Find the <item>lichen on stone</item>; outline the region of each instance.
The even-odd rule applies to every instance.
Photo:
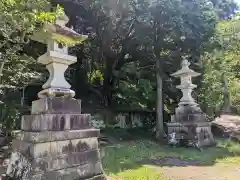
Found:
[[[6,173],[9,178],[7,179],[18,180],[30,180],[30,178],[31,164],[27,158],[23,156],[20,152],[13,152],[11,156],[10,162],[8,166],[7,173]]]

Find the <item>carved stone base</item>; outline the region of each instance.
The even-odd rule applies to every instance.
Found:
[[[198,104],[194,104],[196,105],[188,105],[180,106],[176,108],[175,113],[176,114],[171,117],[171,122],[167,123],[168,129],[168,136],[169,144],[175,144],[175,145],[179,144],[184,143],[184,145],[188,145],[201,148],[199,147],[208,146],[214,144],[214,139],[211,130],[211,123],[207,122],[206,116],[202,111]]]
[[[206,122],[201,122],[196,123],[190,122],[176,123],[172,122],[167,124],[168,128],[168,143],[174,145],[178,145],[182,143],[186,145],[200,148],[205,146],[209,146],[214,144],[214,139],[211,131],[211,127],[210,123]]]
[[[81,180],[105,180],[105,178],[102,166],[98,142],[98,137],[101,132],[97,129],[92,129],[90,123],[91,116],[87,114],[80,114],[81,110],[80,101],[73,99],[58,97],[60,98],[45,98],[33,102],[32,111],[32,115],[27,115],[22,118],[21,136],[17,139],[13,141],[13,151],[10,163],[6,174],[13,179],[24,180]]]

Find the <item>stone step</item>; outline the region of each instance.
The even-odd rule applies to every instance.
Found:
[[[100,159],[100,154],[99,150],[95,150],[95,151],[82,152],[78,153],[64,154],[57,156],[59,157],[56,156],[41,158],[34,159],[31,164],[32,170],[33,173],[36,174],[54,171],[72,167],[74,167],[87,164],[94,164],[94,163],[99,161]]]
[[[41,180],[45,178],[46,179],[60,179],[65,180],[74,179],[78,180],[80,176],[83,180],[84,179],[88,177],[93,177],[97,175],[99,175],[103,172],[101,163],[99,162],[98,162],[94,164],[88,164],[79,166],[61,170],[49,172],[50,173],[46,173],[43,175],[37,175],[32,177],[32,180]]]
[[[87,129],[91,128],[91,115],[89,114],[41,114],[39,115],[26,115],[22,117],[21,129],[24,131],[32,131],[36,132],[49,131],[55,131],[72,130],[76,130]]]
[[[23,177],[27,180],[47,180],[47,179],[51,180],[56,179],[67,180],[71,179],[72,180],[79,180],[80,178],[86,180],[105,180],[105,176],[103,175],[103,171],[102,167],[101,162],[94,162],[96,163],[91,163],[83,165],[73,167],[59,170],[53,171],[35,175],[31,175],[31,177]]]
[[[33,143],[47,142],[58,141],[71,140],[75,139],[79,139],[99,137],[100,134],[100,130],[98,129],[87,129],[85,130],[76,130],[58,131],[54,131],[36,132],[22,132],[20,140]]]
[[[32,105],[31,114],[58,114],[75,113],[81,113],[81,100],[73,99],[74,98],[60,97],[52,97],[54,98],[49,97],[47,98],[45,98],[37,100],[32,102]]]
[[[30,158],[36,158],[53,156],[57,156],[63,154],[76,153],[88,151],[98,150],[98,142],[97,138],[88,138],[84,139],[78,139],[59,141],[50,142],[36,143],[32,143],[19,140],[14,140],[13,143],[13,152],[19,152],[23,155]]]

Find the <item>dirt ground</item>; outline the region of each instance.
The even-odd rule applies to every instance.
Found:
[[[197,166],[177,167],[163,167],[163,171],[165,176],[171,179],[176,180],[240,180],[240,167],[234,167],[236,168],[230,167],[224,167],[224,165],[215,165],[213,166]]]
[[[185,161],[177,159],[171,158],[166,158],[168,159],[154,160],[146,160],[142,163],[148,166],[150,166],[149,165],[157,171],[163,173],[164,177],[165,177],[164,180],[217,180],[240,180],[240,166],[234,165],[217,163],[213,165],[207,166],[202,166],[200,163],[196,162]],[[124,180],[126,179],[120,177],[116,178],[109,177],[108,180]]]
[[[183,161],[176,159],[165,159],[167,160],[156,163],[155,161],[155,165],[161,165],[161,170],[164,174],[164,175],[172,180],[240,180],[240,166],[225,164],[218,163],[210,166],[201,166],[200,163]]]

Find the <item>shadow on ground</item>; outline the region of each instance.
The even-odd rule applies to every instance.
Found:
[[[183,167],[190,166],[211,166],[217,163],[229,163],[236,164],[240,165],[240,144],[231,141],[225,140],[218,140],[217,146],[206,149],[202,151],[202,152],[196,149],[190,148],[172,148],[165,145],[161,145],[153,141],[149,140],[136,140],[132,141],[124,142],[119,142],[111,146],[103,148],[105,155],[103,159],[103,165],[105,170],[107,174],[116,174],[123,171],[131,169],[137,169],[142,167],[145,165],[152,165],[162,167],[166,166],[170,167],[175,166],[179,166]]]

